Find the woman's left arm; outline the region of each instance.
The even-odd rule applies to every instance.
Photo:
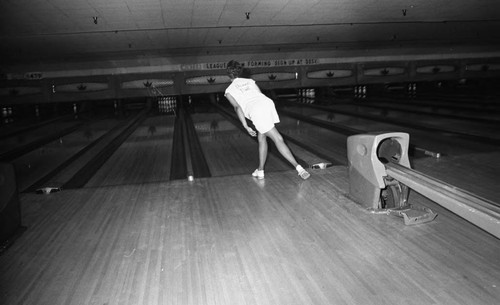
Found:
[[[255,136],[258,134],[252,128],[248,126],[244,113],[240,106],[236,101],[231,95],[232,94],[226,93],[226,97],[232,105],[239,119],[243,126],[251,136]]]

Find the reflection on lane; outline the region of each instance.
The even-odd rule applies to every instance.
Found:
[[[173,142],[173,136],[175,117],[161,115],[147,118],[127,139],[113,154],[106,162],[87,183],[85,187],[92,187],[131,184],[149,183],[169,180],[171,164],[171,154]]]

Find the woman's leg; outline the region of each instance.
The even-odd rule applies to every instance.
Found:
[[[294,168],[296,168],[298,164],[296,160],[291,152],[289,148],[284,141],[283,138],[279,132],[276,128],[277,127],[273,127],[270,131],[266,132],[265,135],[266,136],[272,139],[280,153],[292,164]],[[260,137],[259,139],[259,144],[260,142]],[[267,150],[267,145],[266,147],[266,152]]]
[[[267,137],[265,134],[261,134],[259,131],[258,135],[259,151],[259,166],[258,170],[263,170],[266,162],[268,152],[268,148]]]
[[[300,165],[298,163],[291,152],[289,148],[284,141],[283,138],[277,129],[274,127],[269,131],[264,134],[271,138],[275,144],[281,154],[292,164],[297,171],[298,175],[303,179],[308,179],[311,175]]]

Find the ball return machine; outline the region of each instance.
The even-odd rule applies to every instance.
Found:
[[[406,225],[410,225],[431,222],[438,215],[428,208],[415,207],[407,202],[410,188],[415,191],[500,239],[500,204],[491,201],[411,169],[408,157],[409,134],[400,132],[392,132],[386,133],[380,132],[354,135],[347,138],[347,147],[349,170],[349,181],[350,187],[349,194],[351,198],[371,211],[403,217]]]

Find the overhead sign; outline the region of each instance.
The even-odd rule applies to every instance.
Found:
[[[239,61],[243,66],[249,68],[275,67],[291,66],[312,65],[319,64],[322,62],[318,59],[314,58],[303,58],[301,59],[275,59],[259,60]],[[188,70],[205,70],[226,69],[227,63],[225,62],[215,62],[213,63],[209,63],[189,64],[181,65],[181,70],[187,71]]]

